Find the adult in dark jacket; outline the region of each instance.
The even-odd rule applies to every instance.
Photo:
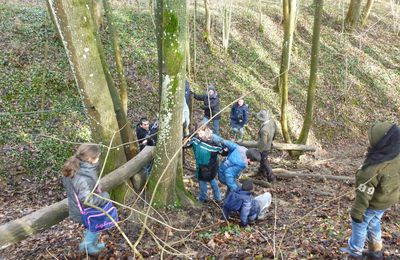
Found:
[[[149,121],[146,117],[142,117],[137,125],[136,129],[136,133],[139,144],[140,152],[146,145],[151,146],[155,146],[156,144],[156,138],[157,128],[153,123],[151,126]]]
[[[220,112],[220,103],[219,96],[214,86],[210,85],[207,89],[206,93],[202,95],[198,95],[194,93],[193,94],[195,99],[198,100],[203,101],[203,104],[202,108],[204,111],[204,120],[205,122],[209,120],[212,116],[216,115],[212,120],[213,124],[213,133],[218,135],[219,133],[219,126],[220,114],[216,114]]]
[[[275,136],[276,130],[276,126],[274,120],[270,116],[269,112],[265,110],[261,110],[257,115],[257,117],[262,123],[259,132],[258,148],[261,153],[261,159],[260,163],[259,172],[261,175],[266,176],[269,182],[276,182],[276,176],[272,173],[272,168],[270,165],[268,160],[268,156],[271,150],[272,146],[272,142]]]
[[[240,177],[241,171],[248,167],[251,161],[260,161],[260,154],[257,149],[252,148],[248,149],[233,142],[224,139],[214,134],[213,133],[212,138],[213,142],[217,144],[221,144],[224,148],[228,150],[228,154],[225,159],[221,162],[218,173],[218,176],[221,183],[227,186],[227,191],[226,196],[231,191],[239,190],[240,186],[237,182],[237,179]]]
[[[383,259],[380,221],[386,210],[400,201],[400,130],[398,126],[389,122],[382,122],[374,124],[370,129],[368,133],[370,146],[364,162],[361,168],[356,172],[356,196],[351,210],[352,228],[352,234],[348,241],[348,247],[341,250],[350,253],[350,259],[363,259],[363,250],[365,241],[368,241],[369,250],[367,254],[368,259]]]
[[[244,103],[244,100],[245,99],[241,98],[232,106],[230,116],[230,123],[232,130],[233,140],[236,140],[236,136],[238,132],[239,134],[239,140],[240,142],[243,138],[243,131],[244,127],[248,124],[248,108],[247,104]]]
[[[253,189],[253,183],[249,180],[245,180],[242,185],[241,189],[234,191],[230,192],[226,199],[224,200],[223,209],[223,214],[225,219],[228,220],[230,212],[240,212],[240,226],[246,226],[252,221],[256,220],[260,212],[260,204],[253,197],[251,192]]]

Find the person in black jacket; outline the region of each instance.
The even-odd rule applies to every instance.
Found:
[[[231,108],[230,119],[230,123],[232,131],[233,138],[233,141],[236,141],[236,137],[237,133],[239,133],[239,137],[238,141],[241,142],[243,138],[244,127],[248,124],[248,107],[245,103],[243,98],[240,98]]]
[[[197,100],[203,101],[203,105],[202,108],[204,111],[204,122],[208,121],[211,117],[216,116],[212,119],[213,125],[213,133],[217,135],[219,134],[219,126],[220,114],[218,114],[220,111],[220,102],[218,93],[217,93],[215,88],[212,84],[207,87],[207,91],[204,95],[200,95],[193,93],[194,98]]]
[[[136,133],[139,144],[140,151],[143,150],[146,145],[153,146],[157,145],[156,144],[156,139],[157,127],[153,123],[151,126],[149,121],[146,117],[142,117],[137,125],[136,129]]]
[[[136,133],[139,144],[140,151],[144,149],[145,146],[155,146],[156,144],[157,139],[158,123],[157,121],[151,125],[149,121],[146,117],[142,117],[137,125],[136,129]],[[144,169],[148,177],[150,175],[153,163],[153,161],[152,161],[144,167]]]

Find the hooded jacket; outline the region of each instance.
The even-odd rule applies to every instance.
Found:
[[[370,148],[363,166],[356,172],[356,197],[352,207],[351,214],[353,218],[361,221],[367,208],[379,210],[384,210],[389,208],[400,200],[400,131],[398,127],[394,125],[385,123],[379,123],[371,127],[369,134]]]
[[[74,193],[77,195],[82,206],[84,206],[84,202],[86,198],[91,192],[95,186],[98,178],[98,164],[93,164],[80,161],[80,169],[78,170],[73,178],[63,177],[63,184],[67,192],[68,203],[69,211],[69,216],[75,221],[82,224],[82,216],[79,209]],[[88,203],[97,206],[101,206],[108,202],[100,197],[93,195],[88,198]],[[109,198],[109,194],[106,192],[100,192],[99,188],[95,193],[100,193],[102,197]]]
[[[228,154],[226,158],[221,162],[218,173],[219,180],[223,183],[228,186],[231,191],[237,190],[240,188],[236,181],[239,178],[241,171],[247,167],[247,158],[246,154],[247,148],[236,144],[230,141],[224,139],[214,134],[213,133],[212,138],[213,142],[225,146],[228,150]]]
[[[229,212],[240,212],[240,222],[241,226],[246,226],[250,220],[254,220],[260,212],[260,206],[258,202],[253,198],[250,191],[239,190],[233,191],[229,193],[227,197],[224,201],[223,210],[224,217],[227,219],[229,218]],[[253,219],[248,218],[252,217]]]
[[[266,121],[262,123],[261,128],[258,134],[259,136],[258,144],[258,148],[260,152],[266,151],[270,151],[272,146],[272,142],[274,138],[276,130],[276,126],[274,120],[271,118]]]
[[[210,181],[215,178],[218,171],[218,154],[221,150],[221,147],[201,140],[195,137],[193,137],[189,143],[189,144],[193,149],[194,154],[196,163],[196,176],[198,180],[203,181]]]
[[[232,106],[230,116],[230,123],[232,128],[241,128],[246,124],[248,123],[248,108],[247,104],[244,104],[241,106],[240,107],[238,103],[236,103]]]

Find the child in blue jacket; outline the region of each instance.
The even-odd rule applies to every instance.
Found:
[[[244,180],[241,189],[234,191],[230,192],[224,202],[223,209],[223,215],[226,220],[229,218],[229,212],[240,212],[240,226],[246,226],[252,221],[256,220],[260,212],[260,205],[253,197],[251,192],[253,189],[253,183],[249,180]]]
[[[221,162],[218,173],[218,177],[221,183],[227,186],[227,191],[226,196],[231,191],[239,190],[240,187],[237,181],[241,173],[241,171],[248,167],[251,161],[260,161],[261,157],[260,152],[256,149],[252,148],[248,149],[233,142],[224,139],[214,134],[213,133],[212,138],[214,143],[220,144],[228,150],[228,154],[226,158]]]

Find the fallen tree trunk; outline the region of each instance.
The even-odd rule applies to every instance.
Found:
[[[280,143],[276,143],[274,142],[272,147],[273,149],[282,150],[288,150],[295,151],[293,150],[300,151],[307,151],[314,152],[316,151],[316,147],[308,145],[294,144]],[[258,143],[255,141],[241,141],[243,142],[238,142],[238,144],[244,146],[248,148],[256,148],[258,147]]]
[[[40,232],[58,223],[67,217],[68,217],[68,203],[67,198],[63,200],[36,211],[19,219],[6,223],[0,226],[0,250],[5,248],[32,235]],[[154,151],[154,147],[147,146],[136,156],[117,169],[111,172],[103,178],[101,179],[100,184],[103,190],[111,190],[141,171],[146,164],[149,163],[153,156]]]
[[[259,180],[251,178],[247,176],[243,176],[239,179],[239,183],[240,181],[241,183],[245,180],[250,180],[254,183],[253,184],[266,188],[271,188],[273,185],[270,183],[266,181]]]
[[[310,177],[320,179],[324,179],[322,180],[328,179],[337,180],[354,182],[356,178],[352,177],[344,176],[326,175],[314,174],[298,172],[289,171],[284,169],[278,168],[274,169],[273,168],[273,173],[276,174],[277,177],[289,178],[300,177]]]

